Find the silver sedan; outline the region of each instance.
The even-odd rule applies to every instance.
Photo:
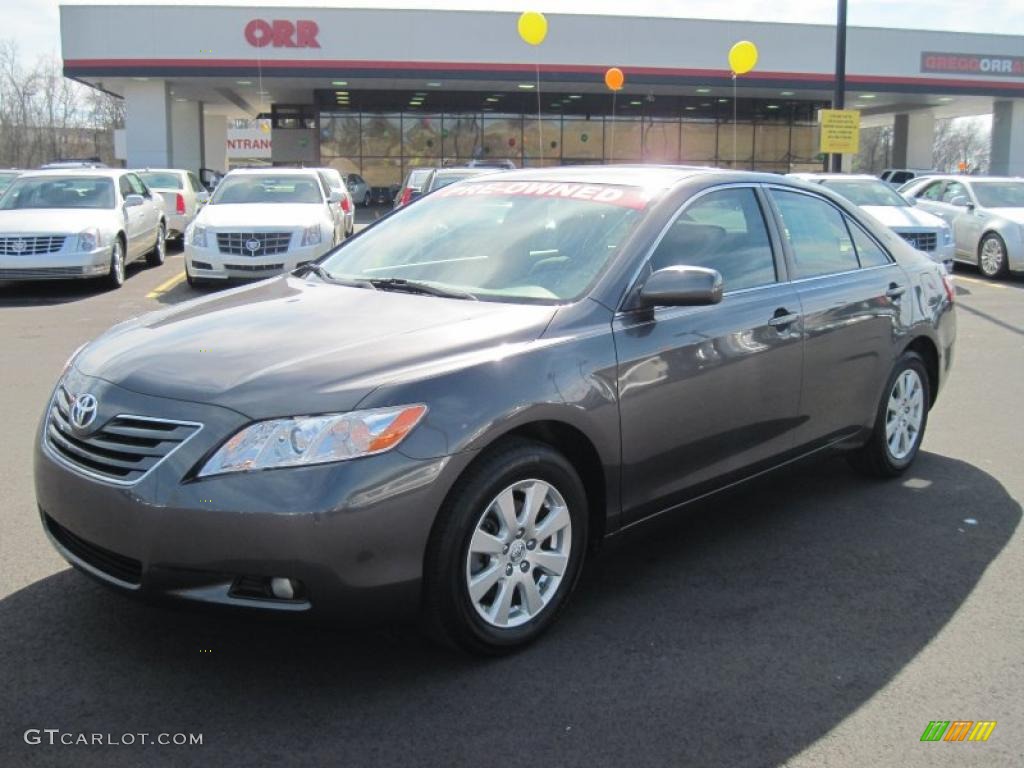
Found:
[[[901,189],[902,193],[915,201],[918,206],[945,219],[953,231],[956,261],[976,265],[985,276],[991,278],[1003,277],[1010,271],[1024,271],[1024,179],[996,177],[930,176]]]

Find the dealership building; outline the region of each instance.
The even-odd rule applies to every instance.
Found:
[[[424,2],[417,8],[207,5],[73,5],[60,7],[64,74],[125,99],[124,159],[131,166],[225,169],[237,162],[319,163],[362,174],[374,186],[397,184],[410,166],[460,164],[472,159],[510,159],[520,166],[572,163],[641,162],[702,164],[783,172],[820,169],[818,109],[829,106],[833,84],[835,30],[831,26],[580,14],[547,14],[550,29],[542,46],[530,47],[518,37],[516,13],[434,9]],[[1024,36],[850,27],[848,34],[847,107],[861,111],[862,126],[893,124],[893,166],[929,168],[936,119],[992,114],[991,172],[1024,175]],[[754,40],[760,52],[756,70],[733,80],[727,66],[727,51],[737,40]],[[612,65],[625,72],[625,87],[614,96],[604,85],[603,72]],[[245,121],[257,120],[244,139],[228,137]]]

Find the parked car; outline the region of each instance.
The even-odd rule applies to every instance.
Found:
[[[815,173],[800,173],[791,175],[813,183],[819,183],[840,194],[873,216],[945,268],[948,275],[952,274],[954,250],[952,231],[944,220],[923,210],[918,209],[909,201],[875,176],[869,175]]]
[[[0,198],[0,279],[64,279],[104,277],[114,289],[124,284],[126,264],[145,257],[152,266],[163,264],[166,252],[166,223],[161,195],[150,191],[133,171],[102,169],[70,169],[25,172],[11,183]]]
[[[423,188],[429,178],[435,169],[428,167],[412,168],[407,175],[405,180],[394,199],[394,208],[397,209],[413,201],[423,194]]]
[[[859,469],[886,478],[910,468],[951,364],[956,326],[952,290],[941,268],[848,201],[822,187],[768,174],[667,167],[597,166],[535,169],[453,184],[381,220],[304,270],[123,322],[69,360],[41,423],[35,450],[35,486],[43,526],[60,554],[83,571],[124,592],[273,613],[339,613],[352,621],[418,615],[437,637],[474,653],[507,653],[538,637],[566,606],[592,542],[803,457],[843,449]],[[232,190],[230,174],[217,194]]]
[[[955,246],[954,258],[958,261],[978,266],[983,275],[990,278],[1004,277],[1010,271],[1024,271],[1024,179],[1017,178],[944,175],[925,178],[903,190],[905,195],[915,200],[919,207],[944,219],[952,229]]]
[[[335,192],[342,196],[334,210],[338,220],[338,224],[344,239],[354,234],[355,220],[355,203],[346,185],[340,172],[335,169],[327,167],[316,169],[328,193]]]
[[[474,168],[489,168],[503,170],[512,170],[516,169],[516,165],[512,160],[506,159],[474,159],[467,162],[467,167]]]
[[[185,264],[187,281],[192,286],[232,278],[263,278],[289,271],[300,265],[316,260],[344,238],[334,213],[343,198],[338,192],[328,192],[316,169],[254,168],[231,170],[218,185],[210,200],[186,231],[185,242]]]
[[[360,174],[350,173],[345,176],[345,183],[354,201],[359,205],[366,207],[370,206],[372,196],[370,187]]]
[[[23,171],[13,170],[0,170],[0,194],[9,186],[12,181],[20,175]]]
[[[186,229],[201,209],[209,200],[209,193],[193,172],[175,169],[144,169],[136,172],[149,189],[159,192],[163,199],[165,219],[167,223],[167,238],[176,240],[182,238]]]
[[[425,194],[463,180],[496,173],[498,169],[490,168],[448,167],[433,170],[424,183],[421,194]]]
[[[934,174],[937,172],[933,169],[914,169],[905,168],[901,169],[885,169],[880,175],[880,179],[894,188],[898,188],[910,181],[921,176]]]

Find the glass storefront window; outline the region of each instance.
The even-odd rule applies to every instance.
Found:
[[[364,114],[361,121],[362,131],[361,137],[362,153],[365,156],[401,157],[402,151],[402,133],[401,116],[397,114]]]
[[[680,125],[678,121],[671,120],[655,119],[646,123],[643,132],[643,162],[664,163],[677,163],[679,159]]]
[[[482,151],[482,121],[479,115],[470,114],[466,115],[445,115],[442,122],[443,156],[444,160],[467,160],[479,156]]]
[[[330,156],[354,158],[357,163],[360,155],[360,120],[358,114],[321,115],[321,151],[323,155]]]
[[[562,156],[567,162],[592,161],[601,161],[603,157],[604,141],[604,122],[599,118],[588,120],[567,118],[563,121],[562,140]]]
[[[362,176],[370,187],[388,187],[401,184],[404,177],[401,160],[390,158],[368,157],[364,156],[362,162]]]
[[[753,169],[754,132],[752,124],[735,124],[730,121],[719,123],[718,152],[718,163],[722,168]]]
[[[795,170],[821,171],[822,161],[819,152],[819,127],[815,125],[792,125],[792,132],[790,154],[790,160]]]
[[[702,165],[713,164],[716,158],[717,146],[717,124],[710,122],[683,122],[681,126],[681,140],[680,161],[684,163]]]
[[[407,165],[438,165],[442,155],[442,120],[440,114],[413,114],[407,113],[402,116],[403,140],[402,155],[405,159]]]
[[[558,116],[553,118],[547,117],[543,118],[538,125],[537,115],[526,115],[523,119],[523,131],[522,138],[524,159],[562,159],[562,149],[561,120]]]
[[[770,124],[757,124],[755,134],[755,159],[754,166],[756,170],[776,170],[788,162],[789,150],[790,129],[788,125]]]
[[[607,121],[605,153],[610,162],[639,162],[642,158],[642,121],[637,118],[616,116],[613,121],[610,117]]]
[[[515,115],[487,116],[483,118],[482,157],[489,160],[504,159],[512,160],[518,166],[521,160],[523,148],[522,143],[522,117]]]

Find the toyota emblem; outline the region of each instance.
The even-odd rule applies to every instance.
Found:
[[[245,244],[246,249],[252,252],[255,252],[260,249],[261,245],[260,241],[253,239],[249,239]]]
[[[98,407],[98,401],[94,395],[87,393],[76,396],[72,404],[70,412],[70,419],[73,425],[79,429],[86,429],[96,418]]]
[[[19,254],[24,252],[28,247],[28,243],[23,239],[18,239],[13,242],[11,246],[11,250],[15,253]]]

